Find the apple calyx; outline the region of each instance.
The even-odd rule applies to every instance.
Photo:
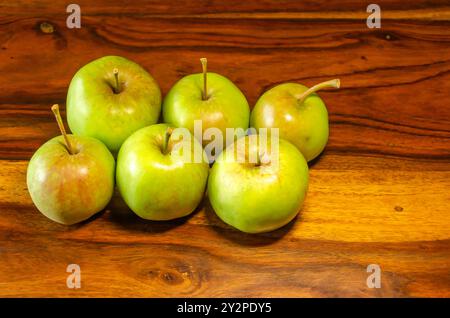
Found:
[[[115,86],[113,86],[113,90],[115,94],[119,94],[120,92],[120,87],[119,76],[119,72],[117,68],[115,68],[114,67],[113,72],[115,79]]]
[[[54,114],[58,125],[62,135],[63,135],[66,145],[66,147],[70,155],[76,154],[75,153],[69,140],[59,111],[59,106],[58,104],[54,104],[51,108],[51,109]]]
[[[299,105],[303,104],[303,103],[308,96],[317,91],[327,87],[338,88],[340,88],[340,80],[338,79],[334,79],[332,80],[326,81],[315,85],[306,90],[298,99]]]
[[[162,153],[165,155],[170,152],[169,145],[170,138],[173,132],[173,128],[169,127],[168,127],[165,132],[164,134],[162,148]]]
[[[203,80],[203,84],[202,99],[204,101],[208,99],[207,88],[207,58],[200,58],[200,61],[202,65]]]

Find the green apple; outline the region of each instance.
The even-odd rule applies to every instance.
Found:
[[[263,150],[258,141],[259,135],[251,135],[239,139],[218,156],[210,172],[208,183],[208,195],[212,206],[217,215],[226,223],[244,232],[251,233],[257,233],[270,231],[280,228],[292,220],[300,210],[306,194],[308,185],[308,164],[297,148],[289,142],[278,138],[278,147],[272,147],[274,141],[267,141],[267,149],[272,149],[271,151]],[[245,142],[243,147],[236,146],[240,142]],[[251,157],[260,159],[252,162]]]
[[[116,177],[118,188],[126,204],[140,217],[150,220],[167,220],[185,216],[193,212],[200,202],[204,194],[209,170],[209,166],[206,159],[201,145],[191,134],[188,130],[184,128],[186,135],[182,138],[175,138],[176,130],[166,124],[157,124],[140,129],[130,136],[123,144],[118,155]],[[195,158],[201,159],[195,162]]]
[[[117,56],[106,56],[95,60],[82,67],[74,76],[69,87],[67,97],[67,118],[70,129],[74,134],[93,137],[99,139],[113,152],[117,152],[127,137],[140,128],[156,123],[159,119],[161,108],[161,94],[159,86],[152,76],[137,64],[125,58]]]
[[[300,84],[294,83],[286,83],[275,86],[263,94],[258,100],[251,114],[250,125],[258,130],[261,128],[279,128],[280,136],[294,144],[302,153],[308,162],[317,157],[324,149],[328,140],[329,132],[328,111],[322,99],[315,92],[325,87],[330,87],[339,88],[340,84],[340,80],[336,79],[330,81],[324,82],[309,88]]]
[[[113,195],[114,183],[114,171],[115,163],[112,155],[104,144],[94,138],[82,136],[66,135],[56,104],[53,109],[60,125],[63,134],[48,141],[35,152],[29,163],[27,171],[27,186],[33,202],[42,214],[56,222],[69,225],[77,223],[87,219],[104,208],[108,203]]]
[[[163,102],[163,117],[164,121],[176,127],[184,127],[189,129],[194,135],[194,120],[201,120],[202,127],[204,131],[210,128],[216,128],[220,130],[223,136],[226,136],[226,128],[241,128],[245,131],[249,125],[250,108],[244,95],[235,84],[227,78],[216,73],[207,72],[207,62],[205,58],[202,58],[203,73],[193,74],[186,76],[181,79],[170,89]],[[210,142],[207,140],[203,140],[203,147]],[[224,139],[222,147],[226,145],[226,141]]]

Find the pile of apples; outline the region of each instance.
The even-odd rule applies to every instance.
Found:
[[[244,232],[256,233],[274,230],[290,222],[301,208],[308,186],[308,162],[320,155],[328,140],[328,113],[325,105],[315,92],[326,87],[339,88],[339,80],[331,80],[309,88],[295,83],[286,83],[273,87],[262,95],[251,112],[245,96],[233,82],[219,74],[208,72],[206,59],[201,59],[203,72],[185,76],[174,85],[163,100],[158,84],[152,76],[139,65],[123,57],[106,56],[86,64],[74,75],[68,90],[66,106],[67,121],[73,134],[67,134],[57,104],[51,107],[62,134],[46,142],[35,152],[28,165],[27,184],[32,200],[41,213],[56,222],[69,225],[83,221],[105,208],[113,195],[115,184],[127,205],[140,217],[150,220],[168,220],[188,215],[196,209],[206,192],[216,214],[226,223]],[[179,143],[192,143],[192,155],[205,158],[204,145],[194,137],[189,140],[173,138],[172,133],[177,126],[186,128],[194,135],[194,120],[201,120],[204,129],[214,127],[225,133],[226,128],[240,128],[247,130],[251,125],[257,133],[262,128],[279,128],[278,160],[276,168],[272,161],[274,153],[261,153],[257,142],[258,134],[244,135],[245,156],[257,155],[257,163],[223,160],[224,155],[235,150],[235,147],[228,147],[216,156],[211,168],[207,159],[200,162],[185,162],[175,155]],[[162,122],[158,124],[162,112]]]

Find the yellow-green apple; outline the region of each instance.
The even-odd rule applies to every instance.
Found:
[[[244,232],[251,233],[266,232],[280,228],[292,220],[300,210],[306,194],[308,185],[308,164],[298,149],[288,141],[282,139],[272,140],[267,140],[262,147],[258,135],[250,135],[237,140],[234,144],[227,147],[218,157],[212,167],[208,181],[208,195],[212,206],[217,215],[226,223]],[[278,141],[277,147],[273,146]]]
[[[115,165],[114,158],[105,145],[96,139],[84,136],[66,135],[57,105],[53,105],[52,109],[57,119],[62,135],[49,140],[36,151],[30,160],[27,171],[27,186],[33,202],[41,213],[56,222],[69,225],[77,223],[87,219],[104,208],[112,197],[114,186],[114,169]]]
[[[194,120],[201,120],[202,128],[204,132],[209,128],[216,128],[221,131],[222,137],[226,135],[226,128],[240,128],[245,131],[249,125],[249,120],[250,112],[248,103],[244,95],[234,83],[227,78],[216,73],[207,72],[207,62],[206,58],[202,58],[203,73],[193,74],[184,77],[177,82],[170,90],[164,99],[163,104],[163,117],[164,121],[176,127],[184,127],[189,129],[194,135]],[[202,146],[206,146],[210,141],[204,138]],[[225,146],[227,141],[223,138],[223,143],[222,147]]]
[[[150,220],[167,220],[185,216],[193,212],[202,199],[205,191],[209,167],[201,145],[191,134],[187,129],[174,129],[166,124],[157,124],[140,129],[130,136],[123,144],[118,154],[116,176],[118,188],[127,205],[140,217]]]
[[[326,87],[330,87],[339,88],[340,84],[339,78],[330,81],[324,82],[309,88],[303,85],[295,83],[286,83],[275,86],[263,94],[258,100],[251,114],[250,125],[258,130],[261,128],[279,128],[281,137],[293,143],[302,153],[308,162],[318,156],[324,149],[328,140],[329,132],[328,114],[327,109],[323,101],[315,92]]]
[[[125,58],[117,56],[106,56],[95,60],[82,67],[74,76],[69,87],[67,97],[67,118],[70,129],[74,134],[93,137],[99,139],[113,152],[117,152],[127,137],[140,128],[156,123],[159,119],[161,108],[161,94],[160,89],[156,81],[147,71],[137,64]]]

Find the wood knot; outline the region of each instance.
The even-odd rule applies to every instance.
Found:
[[[399,40],[399,36],[397,34],[390,32],[383,32],[379,35],[387,41],[395,41]]]
[[[402,212],[404,209],[403,208],[399,206],[395,206],[394,208],[396,212]]]
[[[43,22],[40,24],[40,28],[41,32],[45,33],[46,34],[52,34],[54,32],[54,28],[53,25],[47,22]]]
[[[177,285],[183,283],[184,280],[182,276],[177,273],[171,272],[165,272],[161,274],[161,277],[164,282],[170,285]]]

